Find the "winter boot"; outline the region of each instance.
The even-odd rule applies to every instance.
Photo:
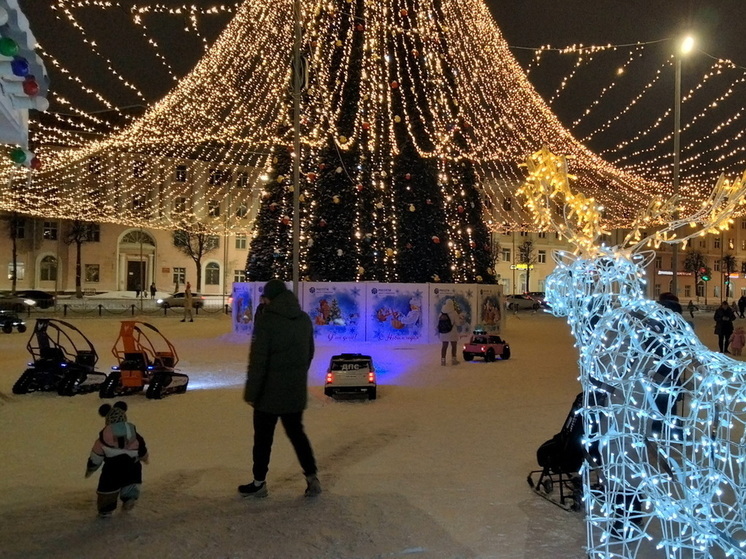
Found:
[[[252,481],[251,483],[244,485],[238,486],[238,491],[242,496],[247,497],[263,498],[268,496],[268,492],[267,485],[265,481],[260,482]]]
[[[442,366],[446,366],[446,359],[444,358],[441,359],[441,364]]]
[[[319,481],[317,475],[311,475],[306,477],[307,485],[305,492],[305,497],[314,497],[319,495],[323,492]]]
[[[123,501],[122,507],[124,511],[129,511],[133,509],[136,503],[137,499],[130,499]]]

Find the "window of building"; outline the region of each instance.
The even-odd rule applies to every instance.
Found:
[[[13,222],[15,238],[18,239],[25,239],[26,221],[19,217],[14,220]]]
[[[525,231],[521,231],[520,234],[521,237],[528,237],[529,235],[529,233]]]
[[[220,202],[217,200],[208,200],[208,215],[211,217],[219,217],[220,213]]]
[[[706,240],[700,240],[699,242],[700,248],[706,248],[707,245]]]
[[[139,160],[133,162],[133,177],[137,178],[141,178],[145,177],[146,165],[145,161]]]
[[[728,248],[731,250],[733,250],[735,245],[734,243],[734,239],[733,238],[729,238],[728,241]]]
[[[696,289],[696,293],[697,297],[704,297],[705,293],[705,283],[701,281],[697,283]]]
[[[236,212],[236,216],[239,218],[243,218],[247,217],[248,213],[248,208],[245,204],[241,204],[237,207]]]
[[[57,259],[53,256],[49,255],[44,257],[43,257],[40,263],[40,281],[56,281],[57,277]]]
[[[186,197],[176,197],[173,201],[173,211],[176,213],[186,213]]]
[[[236,186],[238,188],[247,188],[248,186],[248,173],[244,172],[242,172],[237,175]]]
[[[745,261],[741,263],[741,273],[742,273],[746,274],[746,261]]]
[[[654,283],[654,295],[656,298],[660,295],[661,291],[661,284],[656,283],[655,285]]]
[[[539,232],[537,235],[538,238],[546,238],[546,232]]]
[[[511,254],[511,249],[506,248],[502,248],[502,260],[506,262],[510,262],[512,261]]]
[[[220,265],[215,262],[211,262],[206,265],[205,270],[205,279],[206,285],[220,285]]]
[[[172,267],[172,280],[174,284],[180,286],[185,284],[186,278],[186,268],[182,267]]]
[[[503,202],[503,209],[506,211],[512,211],[512,199],[510,198],[505,198]]]
[[[559,232],[555,232],[555,239],[560,239],[561,237],[560,238],[560,234]]]
[[[713,267],[714,271],[721,271],[721,262],[720,260],[716,260],[714,261],[714,265]]]
[[[222,185],[230,182],[231,176],[231,171],[228,169],[224,169],[212,168],[209,172],[209,177],[208,182],[212,185]]]
[[[714,237],[713,239],[714,243],[713,244],[713,248],[717,249],[721,248],[721,241],[720,237]]]
[[[544,250],[538,250],[537,259],[537,263],[546,263],[546,251]]]
[[[741,221],[741,228],[742,230],[746,230],[746,218],[742,218]]]
[[[206,239],[206,247],[209,247],[213,249],[216,249],[220,247],[220,236],[214,235],[209,235]]]
[[[87,225],[86,238],[87,242],[100,242],[100,225],[96,223],[91,223]]]
[[[246,282],[246,271],[244,270],[234,270],[234,272],[233,281],[238,283],[245,282]]]
[[[177,165],[175,168],[175,173],[174,178],[175,182],[188,182],[188,169],[186,165]]]
[[[247,247],[247,235],[245,234],[237,234],[235,240],[235,248],[238,249],[246,249]]]
[[[654,264],[654,268],[658,270],[662,268],[662,257],[659,256],[655,258]]]
[[[43,221],[43,238],[46,240],[58,240],[58,223],[55,221]]]
[[[86,264],[84,274],[85,272],[85,282],[90,283],[98,283],[100,280],[100,264]]]
[[[684,287],[684,296],[688,298],[691,297],[691,285],[687,284]]]
[[[741,240],[741,250],[746,250],[746,239],[742,239],[744,240]]]
[[[100,157],[96,156],[89,158],[88,163],[88,169],[91,174],[101,174],[103,167],[102,161]]]
[[[138,194],[138,195],[133,196],[132,201],[132,210],[135,211],[140,211],[144,209],[145,205],[144,197],[143,196]]]

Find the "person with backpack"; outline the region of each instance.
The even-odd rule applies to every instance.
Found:
[[[439,337],[442,343],[441,352],[441,365],[445,367],[448,344],[451,343],[451,365],[458,365],[459,362],[456,356],[457,344],[459,337],[458,324],[460,320],[455,308],[453,299],[447,299],[442,308],[437,322]]]

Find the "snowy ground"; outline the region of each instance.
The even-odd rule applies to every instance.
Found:
[[[439,344],[388,349],[362,343],[353,350],[372,353],[379,373],[379,398],[374,401],[334,401],[323,396],[323,377],[329,357],[344,348],[320,345],[311,370],[310,403],[304,420],[318,460],[324,493],[316,501],[302,498],[305,484],[290,445],[279,427],[268,478],[270,498],[250,501],[237,496],[236,485],[251,480],[251,409],[241,399],[248,344],[230,333],[230,318],[222,314],[200,315],[194,323],[180,323],[177,317],[146,317],[175,343],[181,358],[178,368],[190,376],[190,390],[153,402],[140,395],[127,397],[129,416],[147,440],[152,460],[144,468],[143,496],[134,511],[99,521],[95,511],[95,479],[84,479],[85,460],[103,422],[96,412],[102,401],[94,394],[65,398],[47,392],[16,396],[10,390],[30,359],[25,347],[29,334],[0,334],[0,557],[138,557],[387,558],[391,557],[536,559],[584,557],[583,515],[564,511],[532,493],[525,477],[536,466],[535,449],[559,430],[579,388],[574,343],[564,320],[541,313],[509,315],[505,335],[512,348],[511,360],[487,364],[480,362],[440,367]],[[72,318],[72,322],[91,338],[100,355],[100,370],[107,371],[115,362],[110,350],[119,329],[118,318]],[[714,347],[710,313],[696,317],[706,345]]]

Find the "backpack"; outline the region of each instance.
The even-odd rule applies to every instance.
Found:
[[[442,312],[439,317],[437,328],[439,333],[448,333],[452,330],[453,326],[452,322],[448,314],[444,312]]]

